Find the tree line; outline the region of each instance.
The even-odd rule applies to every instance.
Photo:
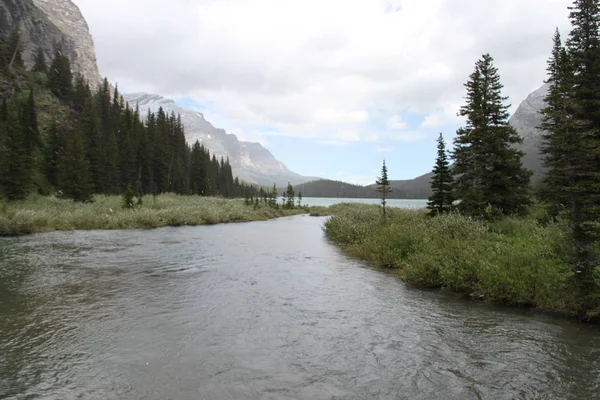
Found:
[[[555,220],[566,222],[569,241],[566,245],[567,262],[574,277],[578,298],[582,299],[581,315],[599,306],[598,290],[600,286],[600,153],[600,0],[575,0],[570,10],[571,31],[564,44],[558,29],[554,35],[552,52],[547,64],[549,90],[545,98],[546,105],[542,111],[543,121],[539,127],[543,132],[542,151],[547,172],[537,197],[546,207],[548,215]],[[501,95],[502,85],[491,55],[485,54],[477,63],[465,86],[467,91],[466,103],[458,113],[466,118],[466,125],[457,131],[453,150],[448,157],[442,133],[438,139],[438,153],[431,183],[433,194],[427,203],[432,216],[456,210],[474,218],[493,219],[504,216],[524,214],[533,200],[529,185],[530,172],[522,167],[521,160],[523,153],[514,147],[523,141],[509,124],[507,98]]]
[[[216,157],[198,141],[191,146],[186,143],[183,124],[179,115],[168,114],[161,108],[156,113],[149,112],[143,121],[137,108],[129,107],[116,87],[113,91],[106,79],[93,91],[81,75],[73,76],[69,59],[58,48],[49,64],[39,48],[32,68],[27,70],[21,56],[19,30],[15,29],[8,38],[0,43],[0,77],[4,80],[1,86],[0,125],[0,193],[9,200],[23,199],[35,190],[43,194],[55,193],[60,196],[78,201],[91,201],[94,194],[121,194],[130,186],[139,195],[170,192],[180,194],[232,197],[258,194],[258,188],[234,178],[229,160]],[[48,121],[42,129],[38,120],[41,112]]]

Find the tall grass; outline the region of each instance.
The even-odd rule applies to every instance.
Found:
[[[118,196],[95,196],[93,203],[76,203],[69,200],[36,195],[30,197],[26,200],[17,202],[0,202],[0,235],[12,235],[59,230],[122,229],[152,228],[166,226],[194,225],[263,220],[283,216],[310,212],[306,209],[297,209],[293,210],[275,209],[265,206],[246,206],[242,200],[237,200],[168,194],[154,196],[145,196],[141,207],[126,209],[122,207],[122,198]]]
[[[576,314],[579,302],[573,296],[571,273],[560,251],[559,243],[565,239],[563,229],[557,224],[542,225],[534,218],[509,218],[491,223],[476,221],[457,214],[453,214],[430,218],[421,210],[390,209],[387,221],[382,221],[379,207],[366,205],[346,205],[336,208],[334,216],[325,223],[325,233],[330,240],[343,248],[349,254],[392,269],[409,284],[433,288],[440,288],[493,302],[532,307],[569,314]]]

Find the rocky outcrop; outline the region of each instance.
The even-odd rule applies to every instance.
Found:
[[[534,172],[534,180],[539,179],[544,172],[542,164],[542,156],[540,152],[540,148],[542,131],[536,128],[542,123],[542,116],[539,111],[545,106],[544,99],[547,93],[549,84],[546,84],[532,93],[521,103],[509,121],[510,125],[515,128],[523,139],[523,143],[520,148],[526,153],[523,159],[523,165]]]
[[[131,93],[123,96],[132,108],[139,107],[141,116],[145,117],[149,111],[155,112],[162,107],[165,112],[179,114],[184,125],[187,142],[192,145],[197,139],[213,154],[219,157],[229,158],[234,176],[247,182],[270,186],[276,183],[278,187],[285,186],[289,182],[294,185],[316,179],[302,176],[292,172],[281,162],[276,159],[268,150],[258,143],[239,141],[235,135],[226,133],[223,129],[216,128],[204,118],[202,113],[180,107],[174,101],[158,95],[143,93]]]
[[[48,60],[52,59],[57,46],[71,60],[73,71],[81,74],[85,77],[92,87],[96,87],[102,79],[97,66],[94,45],[88,26],[78,7],[69,0],[0,0],[0,37],[6,38],[16,24],[20,24],[23,58],[27,66],[32,66],[34,55],[38,47],[42,48]]]

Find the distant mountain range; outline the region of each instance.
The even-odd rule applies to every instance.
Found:
[[[161,106],[168,115],[172,112],[181,116],[184,125],[187,142],[191,145],[198,140],[213,154],[220,158],[229,158],[233,171],[233,175],[247,182],[271,187],[274,183],[278,186],[285,186],[288,182],[294,185],[317,179],[313,177],[305,177],[291,171],[260,144],[256,143],[239,141],[235,135],[229,134],[224,130],[216,128],[204,118],[202,113],[178,106],[174,101],[158,95],[143,93],[131,93],[123,96],[132,108],[139,107],[141,115],[144,119],[148,111],[157,112]]]
[[[377,192],[377,185],[360,186],[344,182],[324,179],[317,180],[294,186],[295,193],[301,192],[303,197],[320,197],[343,198],[377,198],[381,195]],[[429,182],[431,174],[427,174],[412,180],[404,180],[390,181],[392,190],[388,197],[395,199],[423,199],[429,197],[431,193]]]

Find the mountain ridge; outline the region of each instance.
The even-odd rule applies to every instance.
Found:
[[[288,182],[295,185],[317,179],[313,177],[305,177],[289,170],[285,164],[275,158],[270,151],[257,142],[240,141],[235,134],[228,133],[223,129],[214,127],[204,116],[201,112],[187,108],[178,105],[176,101],[157,94],[153,94],[142,92],[136,92],[123,95],[132,108],[139,107],[141,117],[145,118],[149,110],[155,112],[160,108],[169,114],[172,112],[181,116],[185,131],[186,139],[190,145],[198,141],[219,158],[229,158],[235,176],[244,181],[261,185],[270,186],[274,184],[281,186],[287,185]]]

